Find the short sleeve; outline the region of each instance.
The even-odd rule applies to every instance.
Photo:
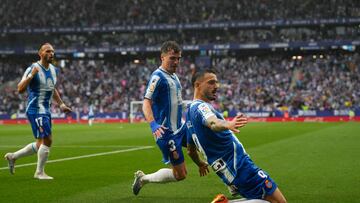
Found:
[[[209,106],[210,105],[206,103],[202,103],[197,106],[197,109],[198,115],[199,113],[202,119],[202,124],[205,125],[206,123],[206,121],[209,117],[216,116]]]
[[[157,75],[152,75],[151,79],[150,79],[146,90],[145,95],[144,97],[148,99],[151,99],[151,101],[153,97],[159,87],[160,81],[160,77]]]
[[[22,79],[22,80],[26,79],[27,76],[31,73],[33,66],[29,66],[25,71],[23,76]]]

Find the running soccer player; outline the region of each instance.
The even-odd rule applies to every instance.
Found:
[[[36,171],[34,175],[34,178],[42,180],[46,180],[53,179],[53,177],[47,175],[44,170],[46,162],[48,158],[52,141],[52,128],[50,107],[51,105],[51,100],[54,99],[64,113],[68,113],[72,111],[71,108],[67,107],[62,100],[56,88],[57,78],[58,72],[55,66],[51,64],[54,57],[54,49],[52,45],[48,43],[44,43],[41,47],[38,53],[40,60],[28,67],[18,85],[18,92],[23,93],[27,88],[28,96],[28,102],[26,110],[26,114],[31,126],[33,134],[36,140],[36,141],[27,145],[23,148],[13,153],[9,153],[5,154],[5,158],[8,162],[9,169],[11,174],[15,174],[15,161],[19,158],[32,155],[37,153],[38,158]]]

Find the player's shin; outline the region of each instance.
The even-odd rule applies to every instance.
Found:
[[[38,173],[42,173],[44,172],[44,168],[49,155],[50,149],[49,147],[43,144],[41,144],[38,151],[38,156],[37,167],[36,172]]]
[[[37,152],[38,150],[37,145],[36,147],[36,142],[32,142],[34,143],[31,143],[27,145],[21,149],[13,153],[13,157],[15,160],[20,158],[22,157],[29,156]]]
[[[173,182],[177,181],[173,173],[172,169],[167,168],[163,168],[154,173],[150,174],[148,174],[142,177],[143,184],[151,182],[152,183],[162,183]]]

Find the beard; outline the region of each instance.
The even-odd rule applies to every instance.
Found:
[[[52,63],[54,58],[55,57],[46,57],[45,60],[47,63]]]
[[[206,95],[207,99],[211,101],[213,101],[217,99],[216,93],[210,92],[207,94]]]

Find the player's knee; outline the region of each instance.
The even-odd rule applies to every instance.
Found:
[[[42,140],[42,144],[47,145],[45,146],[51,147],[52,141],[51,137],[49,137],[51,136],[47,137]]]
[[[278,202],[281,203],[287,203],[287,200],[284,198],[283,198]]]
[[[186,178],[186,174],[184,173],[177,173],[175,176],[176,180],[179,181],[184,180]]]
[[[285,200],[280,200],[276,201],[272,201],[275,203],[287,203],[287,201]]]
[[[175,179],[178,181],[184,180],[185,179],[187,174],[186,169],[182,169],[184,170],[175,170],[174,173]]]
[[[287,203],[287,200],[283,197],[279,197],[281,198],[277,198],[268,200],[269,201],[272,203]]]

